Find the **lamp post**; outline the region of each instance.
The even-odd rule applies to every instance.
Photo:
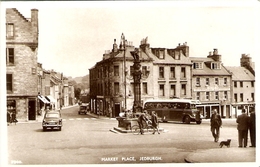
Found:
[[[141,91],[140,82],[142,73],[141,70],[141,66],[139,57],[138,52],[138,50],[134,50],[136,51],[132,51],[131,53],[134,59],[134,66],[133,64],[134,69],[133,73],[134,83],[134,98],[133,111],[134,113],[138,112],[142,112],[141,95]]]
[[[122,32],[121,39],[123,42],[123,48],[124,54],[123,58],[124,56],[123,65],[123,69],[124,77],[123,75],[124,79],[123,77],[124,82],[123,80],[124,86],[124,108],[125,110],[127,106],[126,103],[126,54],[125,56],[126,52],[126,42],[124,34]]]

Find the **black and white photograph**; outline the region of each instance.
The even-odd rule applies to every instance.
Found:
[[[258,135],[256,131],[258,116],[256,104],[258,98],[256,76],[260,40],[259,31],[260,1],[232,1],[37,1],[1,1],[1,26],[1,71],[0,93],[1,117],[0,137],[1,141],[1,166],[95,166],[99,165],[106,166],[184,166],[189,165],[196,166],[207,165],[220,166],[260,166],[256,147]]]

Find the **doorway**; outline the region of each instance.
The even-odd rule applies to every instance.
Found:
[[[115,117],[119,116],[120,110],[120,103],[115,103]]]
[[[36,101],[34,100],[29,100],[28,107],[28,120],[36,120]]]

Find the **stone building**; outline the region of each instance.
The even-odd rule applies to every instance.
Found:
[[[103,60],[97,63],[93,68],[89,69],[90,84],[90,88],[91,110],[96,113],[109,116],[109,111],[113,111],[110,116],[115,117],[124,110],[133,110],[134,94],[133,65],[134,58],[130,52],[137,51],[141,62],[141,69],[142,73],[141,80],[141,98],[142,102],[149,99],[168,98],[178,97],[181,98],[191,98],[191,77],[190,73],[192,65],[191,61],[189,59],[189,48],[186,44],[180,45],[173,49],[159,48],[150,48],[147,38],[142,40],[138,49],[134,47],[131,42],[127,42],[122,33],[121,41],[119,47],[119,49],[115,39],[114,42],[112,51],[107,51],[103,56]]]
[[[201,111],[201,114],[207,118],[209,118],[213,109],[216,109],[223,118],[229,118],[232,116],[231,109],[231,86],[232,82],[231,79],[231,75],[228,71],[223,65],[221,60],[221,56],[216,48],[215,50],[214,48],[213,55],[211,51],[208,56],[200,58],[201,57],[190,57],[193,64],[192,73],[192,88],[191,86],[192,94],[192,99],[200,100],[201,104],[197,105]]]
[[[37,71],[37,60],[38,38],[38,9],[31,9],[31,18],[29,19],[25,18],[17,9],[13,8],[7,8],[6,11],[6,79],[7,101],[7,110],[11,112],[15,115],[17,119],[30,120],[35,120],[37,115],[36,109],[38,92],[37,87],[38,80]]]
[[[233,67],[229,66],[226,67],[232,75],[232,109],[235,116],[240,115],[242,109],[246,109],[247,113],[249,114],[251,110],[255,110],[255,75],[254,64],[252,61],[250,56],[245,54],[242,54],[242,56],[240,60],[240,66]]]

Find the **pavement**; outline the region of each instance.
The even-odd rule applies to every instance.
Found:
[[[215,162],[213,163],[238,162],[250,162],[255,163],[256,161],[256,148],[254,147],[239,148],[237,147],[229,147],[223,146],[222,148],[207,149],[207,150],[203,149],[192,152],[183,160],[188,163],[210,163]],[[118,133],[129,133],[132,131],[130,130],[126,130],[122,128],[116,127],[112,128],[114,129],[110,129],[111,132]],[[89,113],[87,114],[91,116],[98,119],[107,119],[116,120],[116,118],[111,118],[104,116],[100,116],[93,113]],[[235,119],[226,119],[228,120],[223,120],[228,122],[231,121],[235,121]],[[64,109],[72,106],[62,108]],[[206,122],[210,120],[204,120]],[[160,131],[164,131],[162,128]]]

